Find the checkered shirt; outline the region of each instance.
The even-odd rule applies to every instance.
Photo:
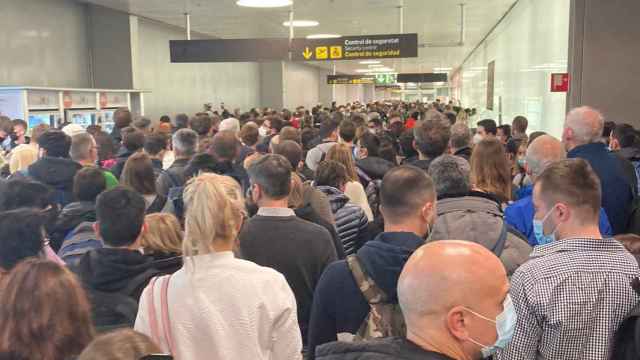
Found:
[[[630,285],[632,279],[640,275],[640,270],[634,257],[615,239],[602,239],[570,238],[535,248],[528,261],[517,270],[511,280],[511,295],[518,317],[515,332],[511,343],[495,357],[499,360],[526,359],[566,360],[574,359],[603,360],[608,359],[610,343],[621,322],[640,300]]]

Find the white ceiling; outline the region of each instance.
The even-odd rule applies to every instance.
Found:
[[[302,37],[314,33],[337,33],[342,35],[387,34],[400,32],[399,4],[404,3],[404,33],[418,33],[419,44],[453,44],[459,42],[460,30],[460,2],[465,2],[465,46],[435,47],[420,47],[418,59],[386,60],[382,63],[393,68],[398,72],[429,72],[438,67],[457,67],[469,53],[506,12],[516,0],[294,0],[294,19],[317,20],[321,25],[311,28],[295,28],[295,37]],[[204,34],[221,38],[288,37],[290,30],[281,24],[288,19],[289,8],[261,9],[238,7],[235,0],[81,0],[182,27],[185,23],[184,12],[190,12],[192,30]],[[351,73],[358,68],[367,68],[356,61],[337,61],[336,65],[339,72]],[[331,67],[329,62],[315,64],[325,67]]]

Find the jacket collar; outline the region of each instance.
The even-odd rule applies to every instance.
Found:
[[[437,211],[439,216],[451,212],[458,211],[491,213],[497,216],[502,216],[502,211],[499,205],[491,198],[484,196],[479,196],[472,192],[465,196],[461,196],[445,198],[438,201]]]
[[[591,143],[577,146],[566,154],[568,158],[573,158],[581,156],[579,155],[601,152],[607,152],[607,145],[603,143],[598,142],[594,143]]]
[[[532,258],[537,258],[546,256],[557,253],[566,252],[588,252],[592,251],[603,252],[612,252],[614,253],[626,251],[622,244],[612,238],[595,239],[591,238],[568,238],[566,239],[558,240],[549,244],[536,246],[530,256]]]

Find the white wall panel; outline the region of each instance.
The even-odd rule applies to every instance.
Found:
[[[462,67],[461,98],[463,106],[477,109],[478,115],[474,120],[492,118],[498,121],[500,98],[502,103],[502,123],[510,123],[515,115],[525,115],[529,120],[529,131],[544,130],[555,136],[561,136],[566,107],[566,93],[550,93],[550,73],[567,71],[570,0],[520,0],[518,4],[481,46],[476,50]],[[487,109],[487,64],[495,60],[495,98],[493,111]]]
[[[89,71],[89,55],[87,39],[86,6],[71,0],[0,0],[0,85],[20,85],[70,87],[86,87],[90,86]]]
[[[214,63],[192,64],[170,64],[169,40],[184,40],[184,32],[176,28],[140,18],[138,28],[138,41],[139,47],[136,71],[140,72],[135,78],[140,80],[139,88],[152,90],[151,94],[145,95],[145,111],[147,116],[156,119],[165,114],[173,115],[183,112],[190,114],[201,111],[204,103],[211,102],[217,105],[223,101],[228,109],[237,108],[247,110],[260,104],[260,86],[259,65],[255,63]]]

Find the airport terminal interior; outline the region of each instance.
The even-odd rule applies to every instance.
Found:
[[[640,57],[640,2],[636,0],[0,0],[0,360],[205,360],[319,360],[640,359],[640,124],[637,62]]]

